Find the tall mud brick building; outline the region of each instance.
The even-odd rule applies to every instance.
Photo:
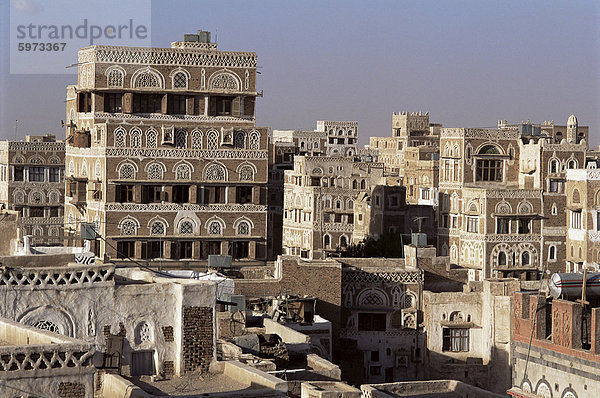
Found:
[[[255,127],[256,72],[257,58],[256,53],[218,51],[208,32],[198,32],[172,44],[171,48],[152,48],[97,46],[82,48],[78,55],[78,84],[67,88],[66,202],[64,227],[78,236],[81,223],[94,223],[98,236],[93,247],[99,257],[106,255],[113,259],[133,259],[156,260],[168,268],[169,260],[188,259],[190,266],[203,266],[210,254],[230,254],[236,264],[251,264],[266,257],[268,129]]]

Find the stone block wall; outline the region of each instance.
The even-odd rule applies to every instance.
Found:
[[[183,312],[183,346],[184,368],[184,372],[193,371],[200,368],[202,372],[208,371],[208,368],[213,358],[213,309],[209,307],[192,307],[184,307]]]

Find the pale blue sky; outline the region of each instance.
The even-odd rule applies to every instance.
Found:
[[[396,111],[430,111],[430,121],[450,127],[478,127],[495,126],[499,118],[514,122],[529,119],[535,122],[550,120],[564,124],[571,113],[578,115],[580,123],[591,126],[591,144],[600,144],[600,7],[597,1],[426,1],[198,1],[156,1],[152,2],[152,42],[154,46],[167,46],[187,33],[202,29],[216,33],[220,50],[256,51],[261,69],[257,87],[265,93],[257,102],[257,124],[277,129],[296,128],[312,129],[318,119],[360,121],[360,143],[366,143],[369,136],[389,136],[391,128],[391,112]],[[49,131],[65,136],[59,124],[64,117],[65,85],[75,82],[75,75],[8,75],[8,0],[1,0],[0,19],[0,138],[14,138],[14,120],[19,119],[19,135]],[[75,62],[77,54],[65,54],[65,66]]]

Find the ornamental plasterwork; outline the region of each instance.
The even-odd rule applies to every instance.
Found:
[[[213,52],[201,51],[193,51],[189,48],[181,49],[153,48],[143,48],[108,46],[94,46],[94,48],[79,51],[78,56],[80,64],[91,62],[104,63],[156,65],[223,67],[256,68],[257,58],[255,53],[247,52],[235,52],[217,51]]]
[[[187,204],[179,204],[173,203],[157,204],[115,203],[110,203],[105,205],[105,210],[110,211],[147,212],[175,212],[184,210],[214,212],[239,212],[243,213],[258,212],[264,212],[268,209],[266,205],[246,204],[213,204],[209,205]]]
[[[488,189],[484,191],[487,198],[541,198],[542,190],[534,190],[512,189],[504,190],[492,189]]]
[[[524,234],[494,234],[490,235],[485,235],[482,240],[486,242],[541,242],[542,238],[542,235]]]
[[[8,150],[35,151],[41,151],[45,152],[50,151],[65,151],[65,142],[30,142],[10,141],[8,144]]]
[[[373,273],[361,271],[344,271],[342,274],[342,284],[357,283],[365,283],[369,284],[378,283],[418,283],[419,279],[419,272],[375,272]]]
[[[355,227],[351,224],[335,223],[325,223],[322,225],[323,231],[334,232],[353,232],[354,228]],[[316,228],[320,227],[321,223],[314,223],[314,224]]]
[[[138,158],[142,157],[166,159],[197,158],[224,159],[266,159],[268,155],[267,151],[259,150],[235,150],[231,149],[223,150],[203,150],[185,149],[163,148],[149,149],[143,148],[126,148],[108,147],[106,150],[106,156],[119,158],[123,157]]]
[[[254,120],[254,116],[215,116],[193,115],[179,115],[175,117],[171,115],[151,113],[152,114],[146,114],[140,113],[136,114],[114,113],[116,114],[97,112],[99,113],[94,113],[94,119],[107,119],[114,120],[137,119],[146,119],[172,121],[196,121],[217,122],[221,123],[226,122],[240,123],[240,121],[249,122]]]

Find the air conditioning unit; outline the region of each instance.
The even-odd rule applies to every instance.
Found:
[[[169,144],[173,145],[174,143],[174,126],[167,127],[163,126],[162,127],[162,144]]]
[[[208,267],[211,268],[231,268],[232,264],[232,256],[226,255],[209,255],[208,258]]]
[[[82,222],[80,225],[80,230],[81,238],[85,240],[94,240],[96,237],[95,224],[93,223]]]
[[[225,301],[236,303],[236,305],[227,305],[226,309],[233,312],[240,311],[244,311],[246,308],[246,298],[244,295],[226,294],[225,297]]]
[[[234,143],[234,137],[233,128],[226,128],[222,127],[221,130],[221,145],[233,145]]]

